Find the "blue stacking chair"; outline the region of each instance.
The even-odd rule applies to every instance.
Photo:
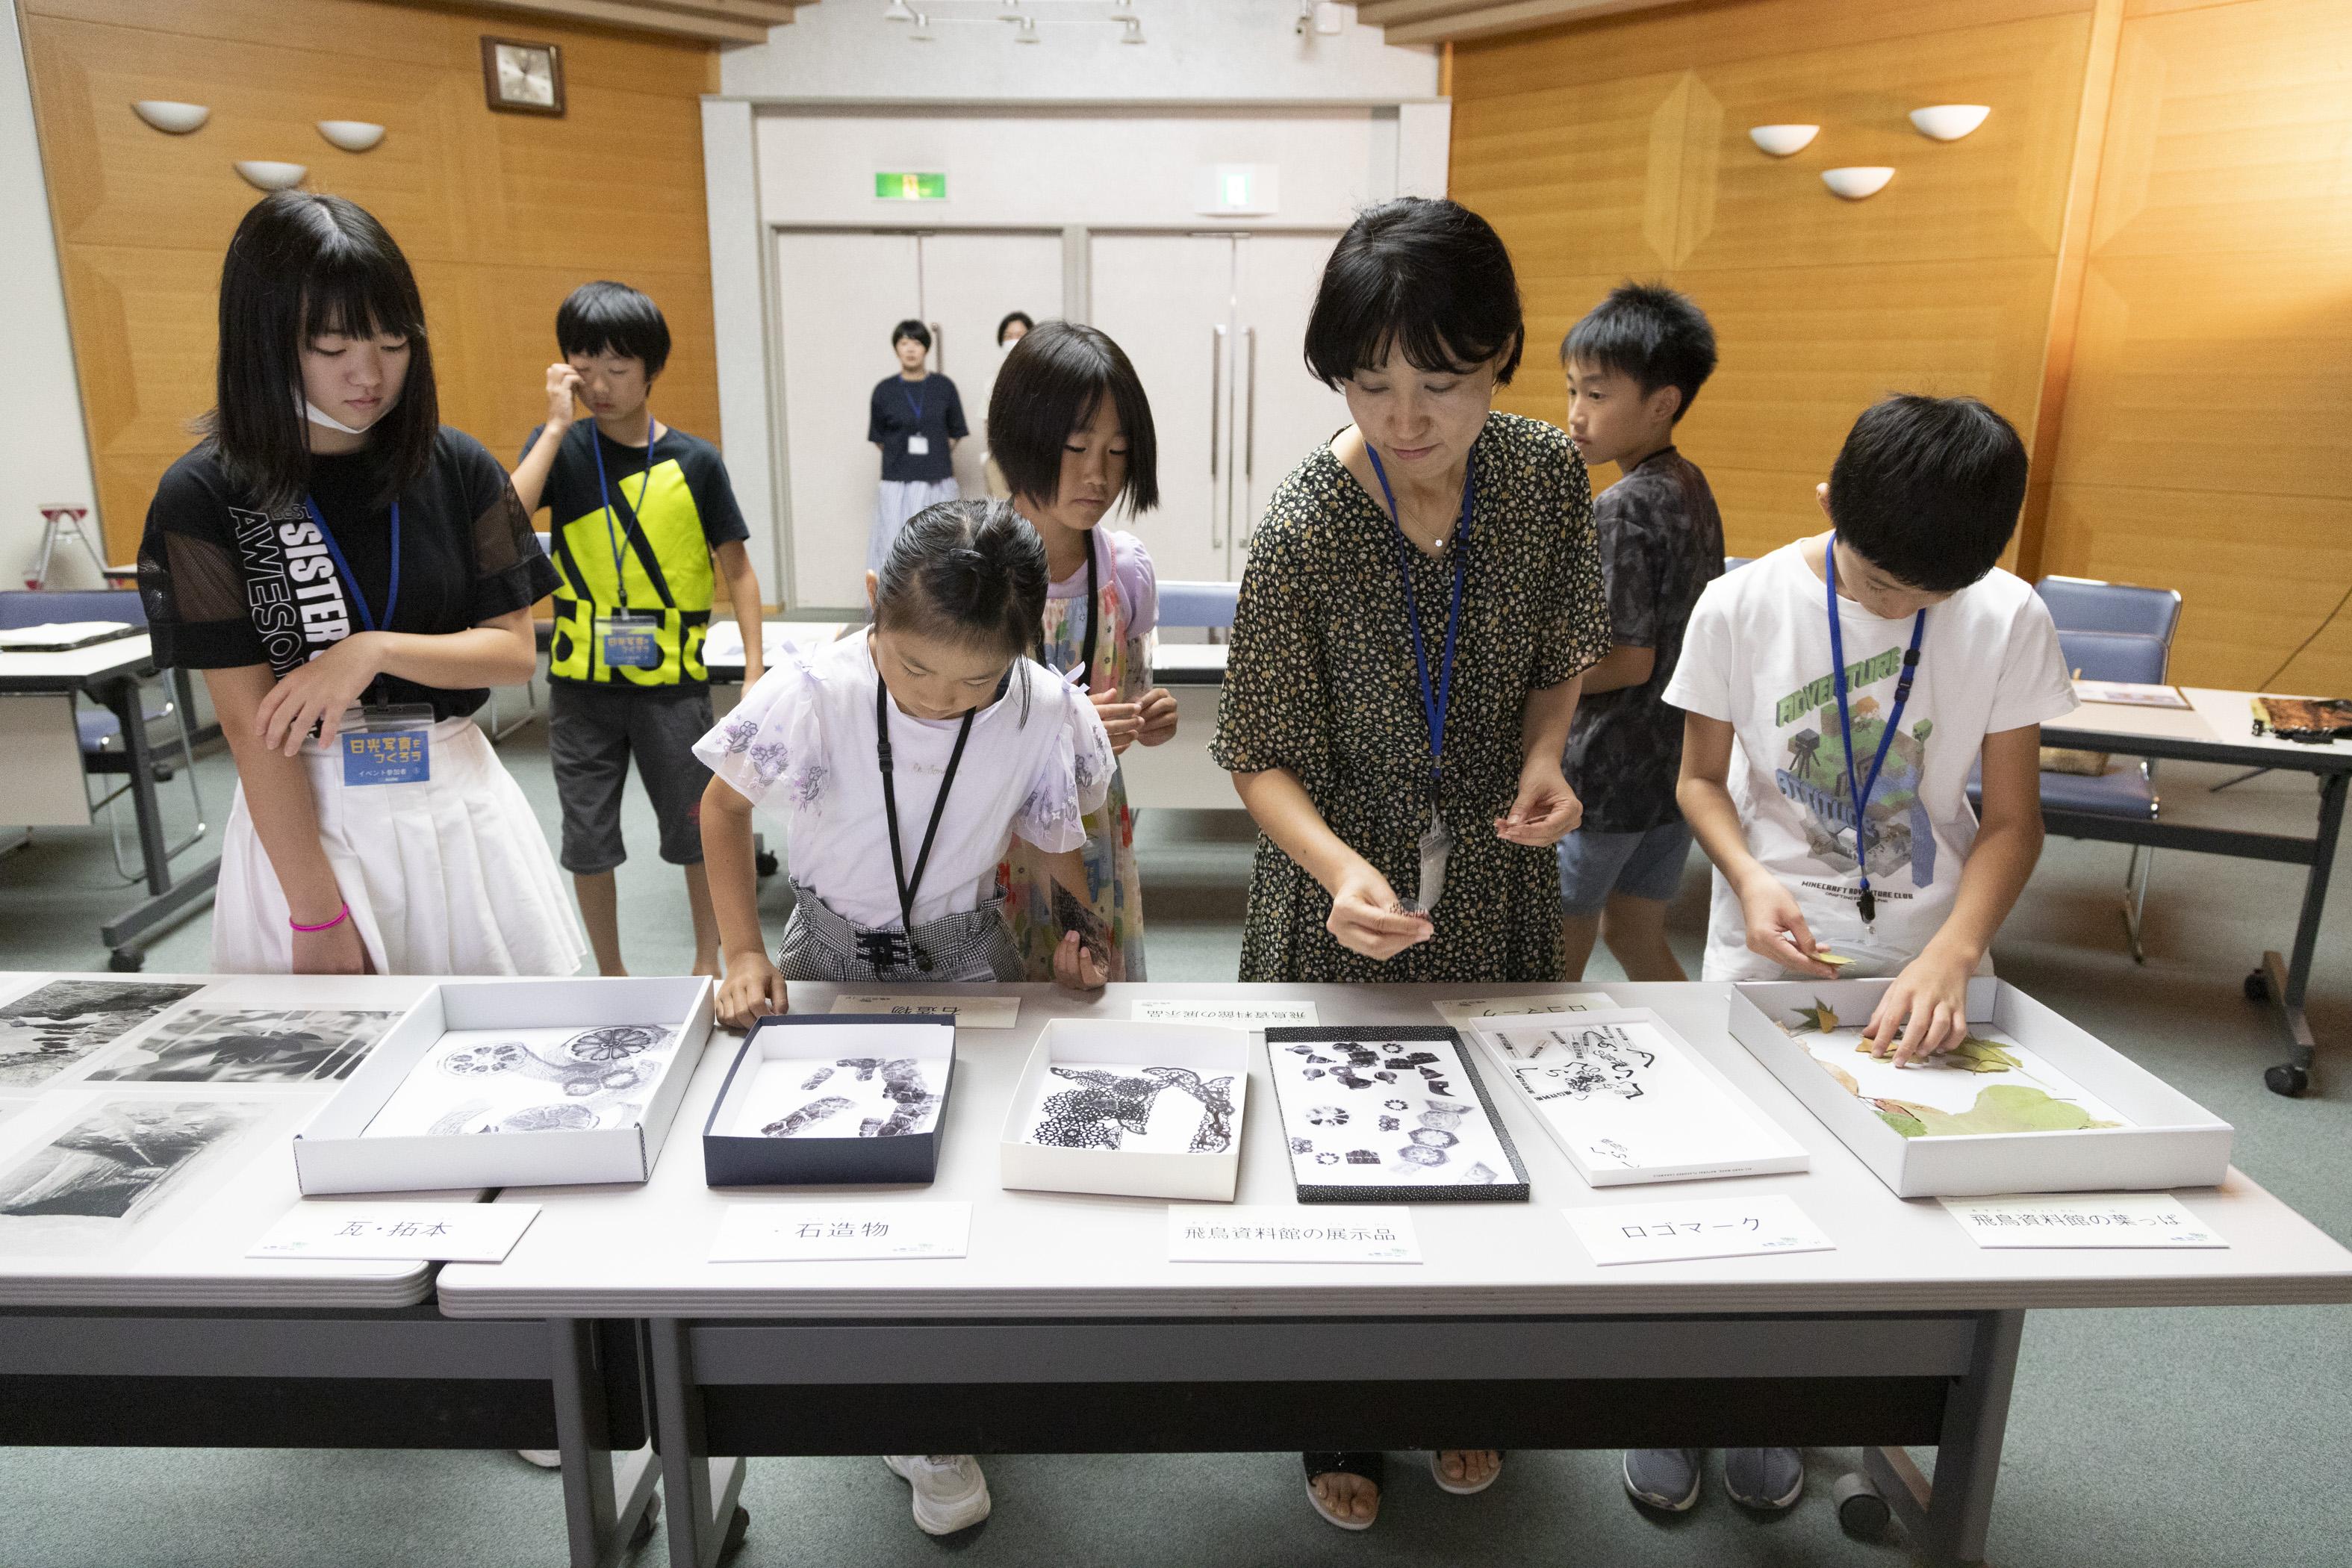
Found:
[[[1235,617],[1239,584],[1229,582],[1162,582],[1158,586],[1158,617],[1160,626],[1229,630]]]
[[[134,590],[0,591],[0,628],[13,629],[58,622],[107,620],[125,622],[144,629],[148,623],[140,594]],[[175,764],[186,781],[196,821],[188,837],[166,848],[167,857],[175,857],[205,837],[205,807],[193,761],[193,731],[188,710],[189,694],[184,672],[175,679],[141,685],[141,712],[149,727],[170,723],[175,731],[158,744],[150,742],[160,780]],[[75,700],[76,728],[85,774],[127,774],[131,764],[120,721],[112,710]],[[146,873],[127,861],[115,802],[130,788],[126,783],[90,803],[93,811],[105,808],[117,872],[127,884],[140,880]]]
[[[2041,579],[2035,586],[2060,631],[2135,634],[2155,637],[2164,646],[2167,655],[2179,620],[2182,600],[2178,591],[2053,574]],[[2161,682],[2161,673],[2143,679]],[[2085,679],[2103,679],[2085,672]]]

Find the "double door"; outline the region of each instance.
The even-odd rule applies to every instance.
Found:
[[[985,411],[1002,355],[995,343],[996,323],[1014,309],[1041,321],[1062,313],[1063,251],[1059,232],[925,232],[780,230],[775,256],[791,552],[787,601],[795,610],[862,607],[866,552],[879,477],[879,453],[866,440],[871,389],[897,370],[889,333],[900,320],[921,320],[933,336],[929,370],[954,381],[971,434],[954,451],[954,472],[964,496],[985,495],[982,458]]]
[[[1105,234],[1091,235],[1088,246],[1089,319],[1128,352],[1151,400],[1157,440],[1160,507],[1140,520],[1123,521],[1145,539],[1161,581],[1238,579],[1268,493],[1299,461],[1349,421],[1343,398],[1307,373],[1303,332],[1335,233]]]

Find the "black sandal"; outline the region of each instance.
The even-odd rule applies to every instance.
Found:
[[[1310,1451],[1302,1454],[1307,1495],[1318,1514],[1334,1526],[1355,1532],[1369,1529],[1377,1521],[1377,1511],[1372,1519],[1360,1521],[1339,1516],[1330,1510],[1314,1489],[1313,1481],[1320,1476],[1334,1473],[1350,1474],[1371,1482],[1376,1489],[1384,1489],[1385,1459],[1383,1453],[1373,1451]]]

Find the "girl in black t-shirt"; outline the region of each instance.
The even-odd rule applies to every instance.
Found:
[[[375,218],[341,198],[281,191],[249,210],[230,244],[220,287],[217,399],[203,442],[166,471],[151,507],[140,552],[140,577],[159,663],[202,670],[240,778],[224,843],[213,926],[215,969],[241,973],[572,973],[585,947],[537,818],[471,719],[493,685],[524,682],[536,666],[529,609],[556,581],[500,466],[476,440],[440,425],[421,299],[405,259]]]

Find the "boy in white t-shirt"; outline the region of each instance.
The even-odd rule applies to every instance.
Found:
[[[1851,960],[1843,977],[1894,975],[1866,1032],[1876,1052],[1905,1060],[1955,1047],[1966,1036],[1966,982],[1989,968],[1990,942],[2025,885],[2040,852],[2039,726],[2076,706],[2050,615],[2029,585],[1995,565],[2013,533],[2027,481],[2027,453],[2011,424],[1976,399],[1897,395],[1874,405],[1856,421],[1819,494],[1832,531],[1790,544],[1709,584],[1695,607],[1664,700],[1686,712],[1677,804],[1716,867],[1705,979],[1840,978],[1813,955],[1823,949]],[[1788,1508],[1802,1494],[1802,1462],[1794,1448],[1730,1450],[1725,1463],[1726,1489],[1753,1509]],[[1638,1501],[1678,1511],[1696,1500],[1696,1450],[1639,1450],[1626,1455],[1625,1484]],[[1968,804],[1969,772],[1981,760],[1981,821]]]

